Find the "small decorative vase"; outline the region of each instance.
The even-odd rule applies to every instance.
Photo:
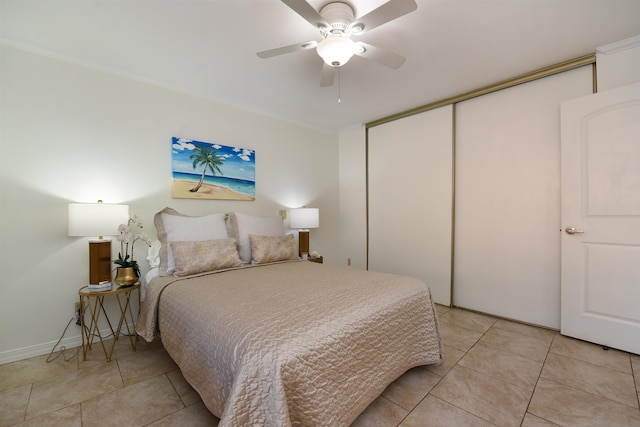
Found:
[[[123,287],[130,286],[136,283],[139,279],[137,273],[133,267],[120,267],[116,269],[116,276],[114,280],[117,284]]]

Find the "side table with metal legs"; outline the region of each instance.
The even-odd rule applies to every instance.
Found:
[[[123,287],[113,284],[111,290],[99,291],[100,292],[89,291],[87,286],[80,288],[79,292],[80,304],[83,309],[87,306],[91,318],[88,326],[84,319],[84,312],[81,313],[80,318],[82,330],[82,345],[83,361],[86,361],[87,351],[92,349],[93,339],[97,334],[107,361],[111,361],[112,354],[116,343],[124,327],[130,340],[133,351],[136,351],[136,346],[138,339],[134,329],[134,320],[131,304],[131,297],[133,290],[137,291],[138,303],[138,308],[140,304],[140,283],[131,286]],[[116,328],[114,328],[109,318],[104,306],[104,301],[105,297],[110,297],[115,295],[120,311],[120,317]],[[107,337],[103,337],[99,327],[99,321],[102,314],[106,320],[113,337],[113,339],[109,350],[104,342]],[[127,318],[127,313],[131,320],[131,326]]]

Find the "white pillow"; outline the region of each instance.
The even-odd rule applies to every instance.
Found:
[[[155,239],[149,247],[148,250],[147,260],[150,268],[154,268],[159,267],[160,263],[160,256],[161,242]]]
[[[199,241],[225,239],[229,237],[227,231],[225,220],[227,214],[221,213],[217,213],[199,217],[192,217],[184,215],[170,208],[166,208],[154,215],[154,223],[157,230],[158,238],[161,242],[160,257],[159,275],[164,276],[172,275],[175,270],[175,262],[169,242],[178,241]]]
[[[248,263],[252,262],[251,247],[249,240],[249,234],[264,236],[280,236],[285,234],[281,216],[270,216],[266,217],[249,215],[233,212],[228,214],[228,218],[238,243],[238,251],[241,259],[244,263]]]

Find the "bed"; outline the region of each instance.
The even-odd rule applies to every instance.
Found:
[[[281,221],[231,214],[231,225],[211,238],[202,236],[202,231],[193,234],[204,240],[184,240],[186,235],[165,230],[166,222],[156,225],[161,243],[171,254],[160,249],[161,257],[173,256],[173,266],[166,259],[160,274],[148,283],[136,330],[148,342],[160,336],[166,349],[211,412],[220,418],[220,426],[348,426],[392,382],[411,367],[440,363],[443,359],[443,347],[436,314],[427,285],[414,278],[326,265],[300,260],[292,236],[284,234]],[[216,268],[191,266],[211,257],[211,242],[215,242]],[[198,254],[204,244],[209,255],[202,257]]]

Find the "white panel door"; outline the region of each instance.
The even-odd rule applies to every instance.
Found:
[[[640,83],[562,103],[562,221],[564,231],[562,241],[562,296],[561,333],[588,341],[640,354]]]
[[[422,279],[430,286],[434,302],[449,306],[451,301],[452,185],[452,106],[448,106],[370,128],[368,138],[368,270],[401,274]]]

